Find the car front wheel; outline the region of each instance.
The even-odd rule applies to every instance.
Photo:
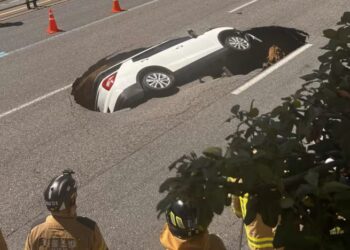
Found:
[[[226,37],[224,43],[226,47],[236,51],[248,51],[251,47],[251,45],[248,39],[242,36],[236,35],[230,35]]]
[[[167,72],[164,70],[151,70],[144,74],[142,78],[142,83],[143,87],[149,90],[158,92],[167,90],[173,87],[174,85],[174,77],[171,73]]]

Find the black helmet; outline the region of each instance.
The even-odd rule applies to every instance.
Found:
[[[198,210],[189,204],[184,202],[181,200],[177,200],[172,203],[166,212],[166,219],[170,230],[173,235],[179,238],[184,239],[192,237],[192,236],[200,234],[203,230],[198,223]]]
[[[44,196],[46,203],[47,208],[52,212],[56,212],[61,211],[74,205],[75,200],[77,191],[77,187],[76,182],[72,176],[75,173],[71,170],[64,170],[62,175],[60,175],[52,179],[50,183],[44,192]]]

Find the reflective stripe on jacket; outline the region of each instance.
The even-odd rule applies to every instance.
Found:
[[[208,231],[193,237],[189,239],[181,239],[174,236],[170,231],[167,224],[166,224],[160,236],[160,241],[162,246],[167,250],[226,250],[226,249],[221,239],[217,235],[213,234],[209,234]]]
[[[274,249],[273,246],[274,229],[264,224],[260,214],[257,214],[255,220],[248,225],[245,225],[246,232],[248,244],[251,250],[269,250]],[[246,214],[246,207],[248,200],[248,193],[242,197],[233,196],[232,206],[235,214],[240,218],[244,218]]]

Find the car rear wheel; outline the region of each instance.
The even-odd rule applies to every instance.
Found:
[[[170,73],[164,70],[156,69],[155,69],[145,73],[142,78],[142,83],[143,87],[147,89],[155,92],[159,92],[164,91],[170,89],[174,86],[174,76]]]
[[[248,39],[242,36],[238,35],[228,35],[225,39],[224,41],[225,47],[229,48],[236,51],[248,51],[251,47],[251,45]]]

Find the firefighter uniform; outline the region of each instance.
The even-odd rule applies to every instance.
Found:
[[[92,220],[85,217],[66,215],[49,215],[44,219],[35,223],[32,227],[26,241],[24,250],[72,250],[70,249],[79,250],[108,250],[106,244],[96,223]]]
[[[0,232],[0,250],[7,250],[8,249],[6,243],[2,234],[1,229]]]
[[[223,242],[218,236],[214,234],[210,234],[206,231],[198,235],[196,235],[188,239],[181,239],[176,237],[171,233],[167,224],[166,224],[162,233],[161,232],[160,241],[163,247],[167,250],[226,250]]]
[[[255,220],[248,225],[245,225],[246,234],[249,248],[252,250],[270,250],[274,249],[273,247],[274,229],[264,224],[260,214],[257,214]],[[248,200],[248,193],[244,197],[240,197],[234,196],[232,204],[235,215],[240,218],[244,218],[246,214],[246,207]],[[283,249],[282,247],[278,249]]]

